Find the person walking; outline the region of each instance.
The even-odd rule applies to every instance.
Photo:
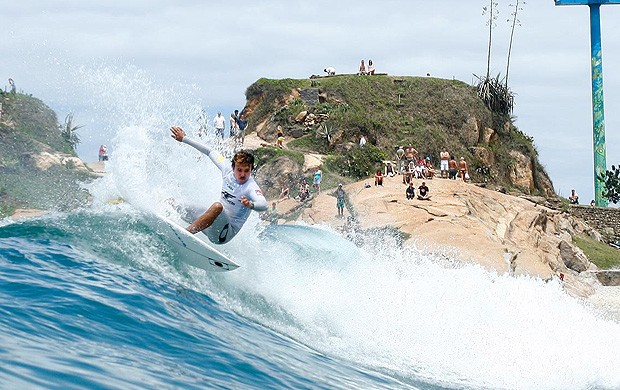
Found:
[[[342,183],[340,183],[336,191],[337,206],[338,214],[339,217],[343,217],[344,215],[345,198],[345,194]]]

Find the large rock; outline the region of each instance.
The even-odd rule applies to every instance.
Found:
[[[38,154],[30,156],[34,165],[40,170],[45,171],[55,165],[63,166],[70,169],[74,169],[80,171],[89,172],[88,168],[80,158],[64,153],[52,153],[44,151]]]
[[[485,127],[482,132],[481,135],[481,142],[485,144],[489,144],[496,141],[498,138],[498,134],[492,129],[488,127]]]
[[[267,199],[278,199],[281,189],[287,187],[291,190],[298,184],[303,174],[302,167],[295,161],[287,156],[283,156],[273,160],[273,161],[258,168],[255,178]]]
[[[580,273],[588,269],[590,263],[586,257],[580,249],[571,244],[564,240],[559,243],[558,247],[560,251],[560,255],[566,267],[570,269]]]
[[[473,156],[482,162],[483,165],[487,167],[494,167],[495,161],[494,154],[484,147],[471,147],[470,150]]]
[[[509,155],[514,159],[514,163],[509,172],[511,181],[514,186],[518,187],[527,194],[530,194],[534,188],[534,183],[531,159],[519,152],[512,150]]]
[[[470,116],[467,121],[462,127],[459,133],[459,137],[465,145],[474,145],[478,143],[480,138],[479,121],[476,117]]]

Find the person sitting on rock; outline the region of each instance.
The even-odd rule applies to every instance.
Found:
[[[369,58],[368,63],[367,74],[370,75],[374,75],[375,73],[375,68],[372,60],[370,59]]]
[[[423,181],[421,185],[418,188],[418,199],[421,200],[430,200],[429,189],[426,185],[424,181]]]
[[[406,197],[409,201],[410,200],[415,198],[415,189],[411,180],[409,183],[409,185],[406,190]]]
[[[430,157],[426,157],[426,173],[427,179],[433,179],[435,172],[435,171],[431,162]]]
[[[382,170],[377,170],[376,174],[375,175],[375,185],[376,187],[381,186],[383,187],[383,175],[381,171]]]
[[[366,75],[367,73],[365,64],[363,59],[362,59],[360,64],[359,69],[358,75]]]
[[[388,162],[386,163],[385,172],[385,176],[389,176],[392,177],[396,175],[394,168],[391,163],[392,162]]]
[[[570,204],[579,204],[579,197],[576,193],[574,189],[572,189],[571,192],[571,194],[568,199]]]

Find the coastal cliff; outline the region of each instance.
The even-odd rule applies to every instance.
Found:
[[[56,113],[41,101],[29,95],[18,93],[1,93],[0,98],[1,105],[0,122],[0,217],[11,215],[18,209],[51,209],[68,210],[87,203],[89,195],[80,185],[81,182],[91,180],[96,176],[81,160],[75,152],[71,137],[72,133],[66,131],[66,127],[58,123]]]

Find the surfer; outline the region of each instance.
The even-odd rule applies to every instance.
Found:
[[[254,165],[254,158],[252,154],[244,151],[237,152],[232,159],[232,164],[228,164],[226,158],[217,151],[188,137],[183,129],[179,127],[171,127],[172,137],[177,141],[188,144],[208,156],[217,167],[221,170],[223,179],[221,195],[220,200],[215,202],[205,211],[204,207],[186,207],[187,217],[194,221],[185,229],[193,234],[203,231],[214,244],[223,244],[231,240],[239,231],[249,216],[251,210],[264,211],[268,210],[268,204],[259,187],[251,175]]]

